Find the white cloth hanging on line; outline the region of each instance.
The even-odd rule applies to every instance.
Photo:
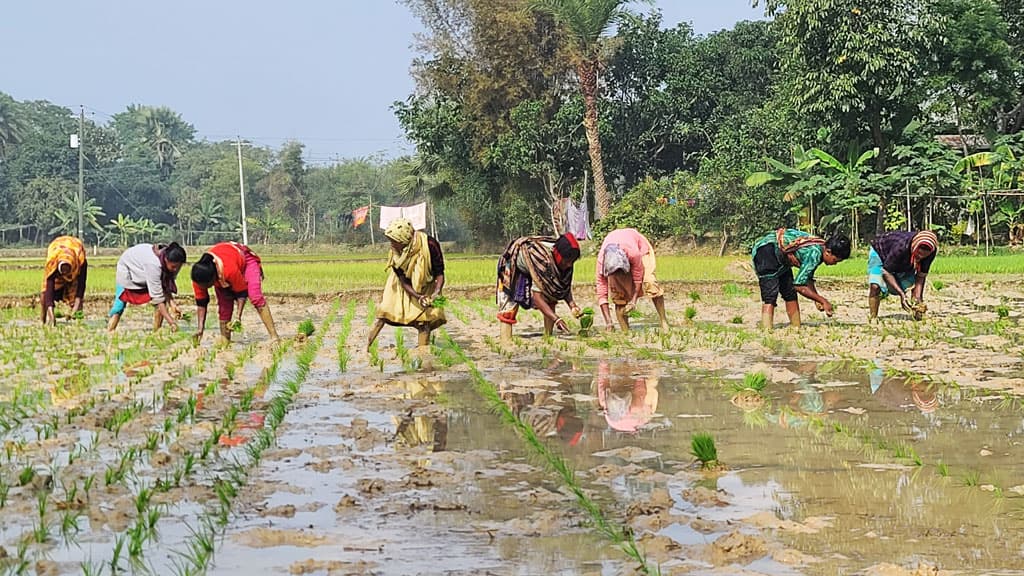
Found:
[[[422,230],[426,229],[427,222],[426,215],[426,208],[427,204],[424,202],[411,206],[400,207],[384,206],[380,206],[380,215],[379,226],[382,230],[386,229],[391,222],[398,218],[403,218],[408,219],[416,230]]]

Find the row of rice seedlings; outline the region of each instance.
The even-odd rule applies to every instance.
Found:
[[[105,486],[123,484],[131,490],[134,486],[137,514],[135,522],[123,533],[115,537],[111,569],[114,573],[121,568],[120,560],[126,551],[133,565],[137,567],[143,544],[156,538],[155,526],[162,513],[160,509],[150,509],[147,504],[155,488],[136,478],[135,467],[142,458],[154,452],[162,444],[169,443],[169,438],[177,435],[177,425],[185,420],[179,416],[171,415],[165,419],[161,428],[146,433],[144,441],[119,449],[113,463],[106,465],[102,477]],[[39,509],[45,512],[44,495],[48,498],[52,488],[59,483],[65,494],[65,499],[56,503],[61,510],[60,533],[66,547],[75,544],[74,539],[79,530],[78,522],[90,500],[92,488],[98,475],[92,474],[82,479],[81,486],[76,479],[69,483],[62,479],[59,466],[50,464],[50,489],[38,492]],[[154,393],[152,406],[137,398],[119,409],[101,424],[116,438],[121,427],[139,415],[156,415],[159,411],[158,405],[164,402]],[[96,430],[87,445],[80,440],[66,456],[69,467],[88,454],[96,454],[101,443],[100,431]],[[49,525],[42,516],[32,527],[31,536],[35,542],[42,544],[50,537]],[[163,385],[164,396],[173,386],[182,384],[189,376],[184,370],[179,376]],[[26,467],[20,475],[26,484],[30,482],[34,468]],[[83,571],[97,565],[83,562]],[[205,358],[215,357],[217,351],[213,350]]]
[[[158,478],[151,484],[144,479],[137,479],[134,483],[135,494],[134,503],[136,514],[134,522],[123,532],[114,536],[113,557],[107,562],[112,573],[121,570],[122,549],[126,551],[130,569],[146,571],[143,562],[146,546],[158,539],[157,524],[166,512],[166,507],[153,503],[152,498],[155,493],[162,493],[181,487],[200,470],[199,465],[208,460],[224,434],[231,434],[235,428],[237,416],[241,410],[249,410],[255,389],[266,384],[265,380],[272,378],[288,344],[284,344],[274,356],[272,369],[262,373],[255,384],[244,392],[237,401],[226,407],[219,424],[214,425],[198,449],[184,454],[171,471]],[[168,444],[178,433],[178,426],[195,421],[198,399],[196,394],[190,394],[176,413],[167,417],[161,429],[146,434],[145,449],[151,453],[159,446]],[[251,359],[256,349],[256,345],[250,345],[241,351],[224,369],[232,374]],[[206,396],[216,395],[218,391],[207,386],[203,391]]]
[[[443,346],[451,350],[469,370],[476,390],[487,403],[492,411],[517,432],[529,449],[552,470],[557,474],[567,489],[575,496],[577,504],[587,513],[598,532],[622,550],[630,558],[637,562],[637,569],[644,574],[658,574],[657,567],[652,567],[637,544],[631,530],[609,520],[599,505],[584,491],[574,472],[564,458],[554,452],[551,447],[540,439],[530,424],[519,418],[501,398],[497,388],[484,376],[456,342],[445,331],[442,336]]]
[[[356,301],[353,299],[348,302],[345,314],[342,319],[341,329],[336,342],[338,358],[338,364],[340,372],[346,372],[348,365],[352,358],[352,354],[348,347],[348,338],[350,334],[352,322],[356,312]]]
[[[224,472],[215,479],[213,487],[218,500],[209,510],[210,514],[201,519],[198,526],[191,528],[192,535],[184,544],[184,550],[175,552],[182,560],[174,560],[174,573],[184,575],[204,574],[212,561],[217,537],[222,534],[230,519],[232,503],[246,483],[252,468],[259,465],[264,451],[274,444],[278,428],[285,418],[287,411],[308,375],[312,363],[323,343],[324,336],[337,314],[340,303],[338,301],[324,321],[317,336],[304,345],[296,361],[296,370],[268,404],[265,424],[245,446],[246,458],[235,458]]]

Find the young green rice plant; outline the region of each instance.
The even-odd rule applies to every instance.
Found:
[[[939,280],[934,280],[932,283],[932,288],[937,292],[941,291],[946,285],[943,281]]]
[[[308,338],[314,333],[316,328],[314,323],[312,319],[307,318],[300,322],[298,326],[298,333]]]
[[[718,459],[717,450],[713,436],[709,433],[705,432],[701,432],[693,435],[691,439],[691,453],[701,464],[702,469],[708,470],[713,469],[718,466]]]
[[[749,295],[750,291],[740,286],[734,282],[730,282],[722,285],[722,290],[725,295],[731,297],[736,297],[745,296]]]
[[[0,477],[0,510],[6,507],[7,502],[9,494],[10,485]]]
[[[980,485],[981,476],[980,472],[971,470],[965,473],[963,479],[964,486],[969,487],[976,487]]]
[[[60,530],[61,538],[66,546],[73,541],[80,531],[78,521],[82,513],[78,510],[67,508],[62,513]]]
[[[115,537],[112,552],[112,556],[109,563],[111,574],[116,574],[124,569],[121,566],[122,554],[123,554],[127,536],[126,534],[121,534]]]
[[[949,476],[949,472],[948,465],[940,460],[936,466],[936,471],[938,475],[945,478]]]
[[[730,323],[735,324],[743,324],[743,317],[740,315],[736,315],[731,318]]]
[[[687,306],[685,310],[684,315],[686,320],[692,322],[695,318],[697,314],[697,309],[693,306]]]
[[[767,376],[760,371],[755,373],[746,373],[742,381],[732,381],[729,387],[731,392],[737,393],[747,391],[752,391],[758,393],[763,393],[767,386]]]
[[[26,486],[32,482],[35,477],[36,473],[35,468],[31,465],[25,465],[21,470],[18,477],[19,481],[19,486]]]
[[[696,303],[696,302],[700,301],[701,298],[699,292],[695,291],[690,291],[688,295],[691,301],[692,302]]]
[[[995,310],[999,319],[1004,319],[1009,317],[1010,309],[1008,305],[1004,304],[1000,304],[995,307]]]
[[[86,561],[82,561],[79,565],[82,575],[83,576],[101,576],[104,567],[103,563],[94,563],[91,558]]]

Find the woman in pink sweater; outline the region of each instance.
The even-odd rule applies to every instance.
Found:
[[[635,308],[638,298],[642,295],[650,296],[658,313],[662,329],[669,328],[665,310],[663,289],[658,285],[655,275],[656,261],[653,247],[646,237],[636,230],[631,228],[613,230],[605,238],[597,255],[596,276],[596,289],[598,302],[608,330],[614,330],[609,310],[609,300],[615,304],[615,311],[619,324],[623,331],[629,330],[629,324],[626,315]]]

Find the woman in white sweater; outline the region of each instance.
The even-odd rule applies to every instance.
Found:
[[[173,295],[177,292],[176,277],[186,260],[186,252],[177,242],[167,245],[139,244],[126,250],[118,260],[116,272],[116,291],[112,307],[109,313],[108,330],[114,332],[127,304],[137,305],[151,303],[156,307],[154,319],[154,330],[159,329],[165,319],[173,330],[177,330],[177,308],[173,301]]]

